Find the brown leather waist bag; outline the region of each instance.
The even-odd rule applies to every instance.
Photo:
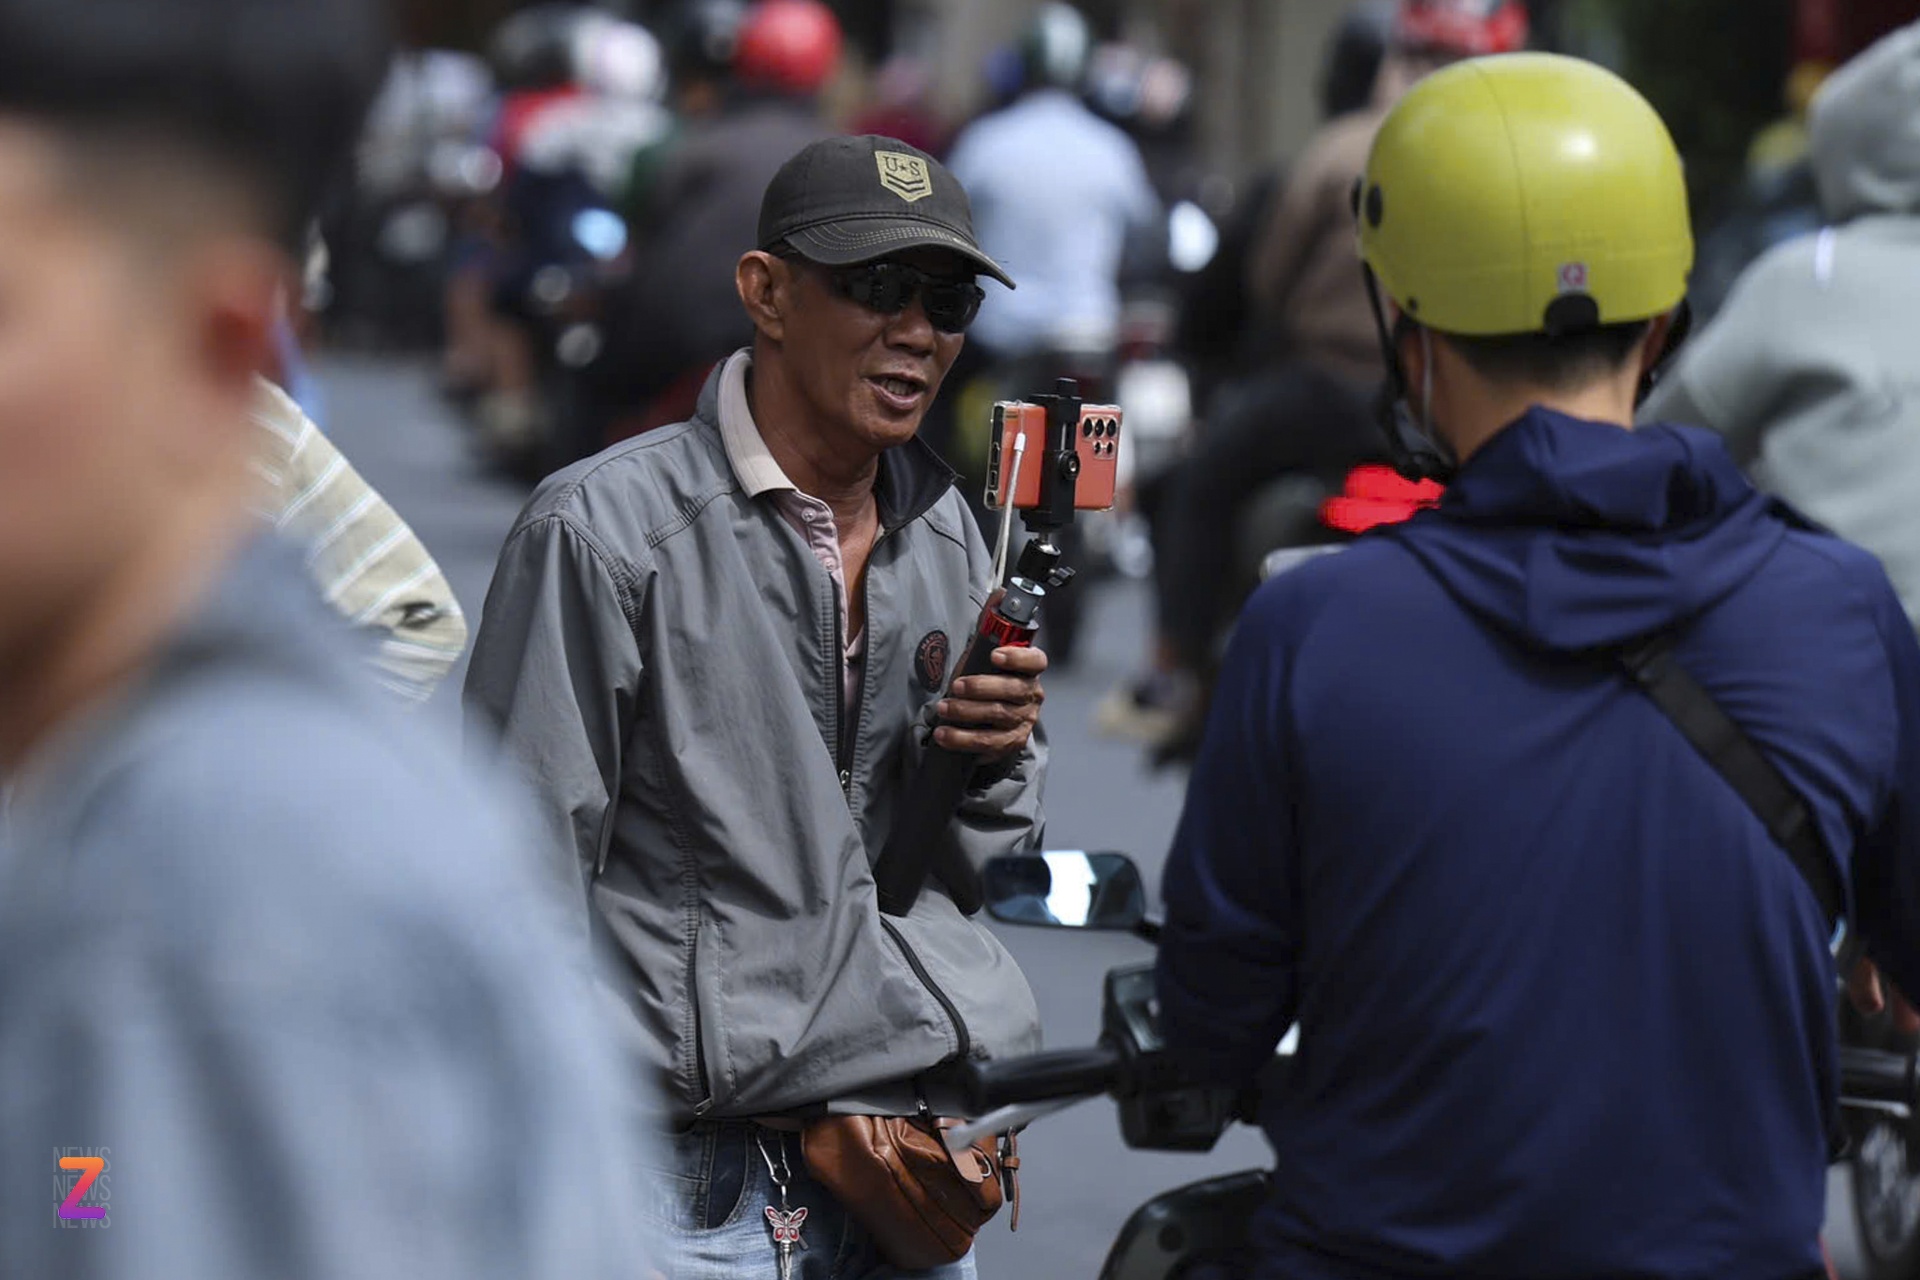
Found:
[[[996,1147],[982,1140],[956,1155],[948,1150],[941,1131],[957,1122],[943,1119],[849,1115],[812,1120],[802,1132],[802,1156],[811,1173],[867,1231],[886,1260],[902,1270],[919,1271],[952,1263],[967,1255],[979,1230],[997,1213],[1007,1199],[1014,1201],[1012,1227],[1017,1230],[1019,1211],[1017,1138],[1004,1135]]]

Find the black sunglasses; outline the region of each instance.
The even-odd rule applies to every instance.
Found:
[[[828,277],[835,292],[859,305],[882,315],[897,315],[919,297],[930,324],[945,334],[962,334],[976,317],[986,294],[975,282],[937,276],[900,262],[881,261],[828,270]]]

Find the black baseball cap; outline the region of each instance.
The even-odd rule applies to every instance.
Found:
[[[981,250],[974,236],[970,203],[958,181],[933,157],[900,141],[879,136],[836,137],[807,146],[783,166],[766,189],[759,220],[759,247],[765,250],[784,240],[810,261],[830,266],[848,266],[920,246],[951,249],[1009,288],[1016,287],[1005,271]]]

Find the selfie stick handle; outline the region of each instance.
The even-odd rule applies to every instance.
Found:
[[[1048,408],[1047,446],[1042,456],[1041,502],[1026,522],[1039,531],[1029,540],[1015,569],[985,607],[953,679],[994,673],[993,653],[1001,647],[1031,647],[1039,625],[1039,612],[1050,590],[1062,589],[1074,573],[1060,564],[1062,552],[1051,534],[1072,520],[1079,463],[1074,441],[1081,405],[1075,383],[1062,379],[1056,396],[1035,398]],[[912,778],[874,873],[880,909],[889,916],[906,916],[917,900],[929,874],[937,876],[963,914],[973,915],[984,904],[979,876],[951,837],[950,827],[978,766],[978,756],[945,748],[931,741]]]

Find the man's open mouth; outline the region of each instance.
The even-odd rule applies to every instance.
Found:
[[[904,399],[914,398],[925,390],[925,383],[901,377],[883,376],[868,379],[875,385],[895,396]]]

